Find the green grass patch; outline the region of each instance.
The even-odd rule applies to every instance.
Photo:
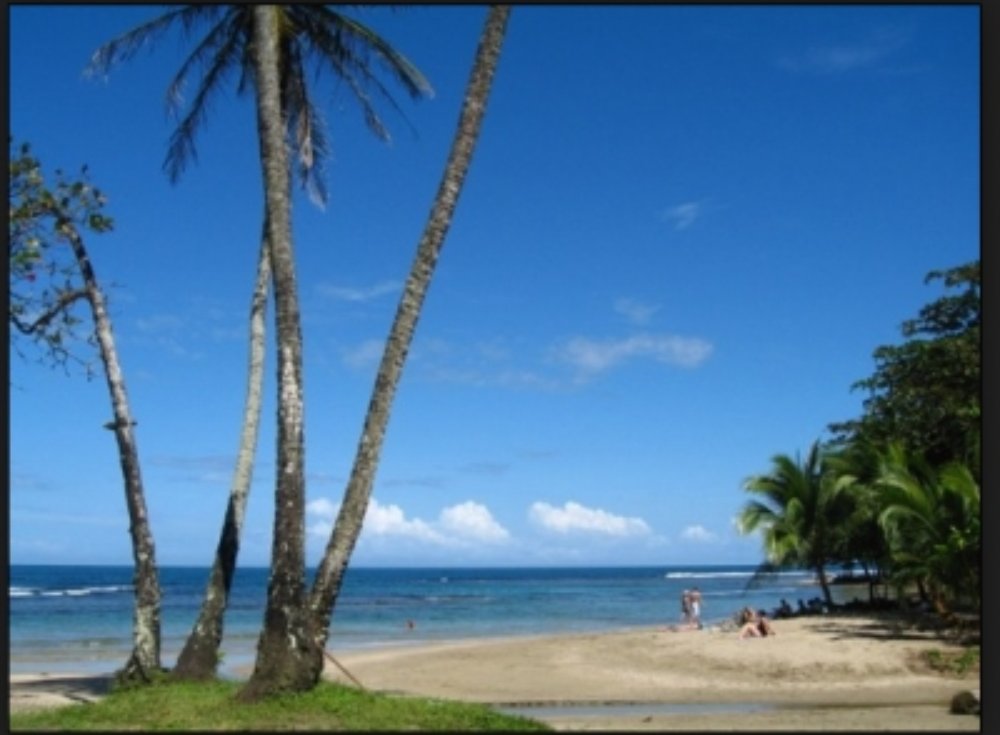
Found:
[[[967,648],[958,652],[946,652],[939,649],[931,649],[922,651],[921,656],[925,664],[934,671],[945,674],[963,675],[980,669],[981,649],[976,646]]]
[[[341,685],[324,682],[309,692],[275,696],[250,705],[236,701],[235,696],[243,684],[236,682],[217,681],[202,683],[162,681],[147,686],[116,689],[99,702],[11,715],[11,731],[47,731],[244,730],[267,731],[302,730],[337,730],[546,731],[551,729],[543,723],[523,717],[502,714],[482,705],[423,698],[399,697],[360,691]]]

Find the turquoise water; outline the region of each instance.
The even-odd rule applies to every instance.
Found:
[[[680,598],[683,588],[698,586],[703,594],[703,621],[708,625],[728,619],[743,606],[773,609],[782,597],[793,603],[820,594],[809,572],[786,572],[748,590],[754,566],[718,566],[597,568],[357,568],[348,571],[334,614],[328,649],[338,651],[427,643],[449,639],[596,631],[671,624],[680,619]],[[109,672],[123,664],[131,649],[133,596],[131,567],[14,565],[10,567],[10,672]],[[252,662],[263,615],[268,575],[267,568],[240,568],[236,573],[225,623],[223,674]],[[209,569],[165,566],[161,571],[163,665],[171,666],[197,616]]]

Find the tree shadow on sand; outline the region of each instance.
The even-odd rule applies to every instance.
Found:
[[[56,696],[72,701],[89,703],[96,701],[110,692],[113,684],[113,675],[55,675],[24,681],[11,681],[11,699],[18,698],[28,702],[39,697]]]
[[[811,627],[817,632],[827,634],[836,639],[863,638],[882,640],[940,642],[964,644],[976,644],[979,640],[979,621],[966,621],[961,624],[946,621],[934,614],[893,611],[867,612],[855,619],[841,611],[836,611],[838,618],[817,617]]]

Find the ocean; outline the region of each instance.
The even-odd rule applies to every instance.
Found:
[[[327,649],[333,652],[420,644],[455,639],[576,632],[592,632],[673,624],[680,621],[680,599],[683,589],[698,586],[702,594],[702,621],[707,625],[722,623],[744,606],[772,610],[783,597],[793,605],[821,594],[810,571],[787,571],[750,586],[755,566],[728,566],[556,568],[349,568],[334,613]],[[9,566],[10,673],[63,672],[109,673],[124,664],[131,649],[133,595],[131,566]],[[268,568],[237,568],[226,617],[221,674],[227,677],[252,664],[266,598]],[[164,666],[172,666],[196,618],[208,576],[208,568],[164,567],[160,568],[162,656]]]

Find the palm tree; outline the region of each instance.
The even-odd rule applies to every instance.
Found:
[[[261,409],[264,369],[267,295],[271,274],[266,222],[260,249],[255,286],[251,302],[249,337],[248,379],[242,432],[225,515],[214,561],[198,617],[171,673],[177,679],[199,680],[211,678],[216,672],[223,633],[223,621],[238,555],[247,499],[252,478],[254,457],[256,450]]]
[[[254,6],[251,25],[259,143],[266,204],[267,242],[274,286],[278,363],[278,452],[271,568],[264,622],[259,640],[255,668],[240,696],[247,701],[278,691],[297,691],[309,688],[311,669],[323,662],[310,634],[305,598],[304,512],[305,508],[304,437],[301,336],[291,226],[290,175],[285,143],[286,129],[282,108],[280,63],[280,9],[275,6]]]
[[[94,331],[112,404],[113,420],[104,427],[114,431],[123,477],[135,569],[133,580],[136,596],[133,623],[133,649],[125,665],[115,674],[118,681],[148,681],[160,668],[160,593],[154,543],[145,500],[133,420],[128,401],[123,373],[115,344],[110,316],[79,226],[100,232],[111,229],[111,220],[100,213],[104,203],[104,197],[85,181],[69,183],[60,176],[54,193],[44,187],[39,162],[30,156],[26,144],[16,160],[13,155],[10,168],[11,210],[11,253],[21,249],[19,242],[22,234],[37,240],[43,221],[51,224],[45,236],[69,244],[83,287],[75,288],[76,274],[68,270],[58,272],[67,285],[59,290],[58,297],[30,327],[29,333],[66,312],[71,304],[82,297],[89,303],[94,323]],[[52,333],[51,342],[58,345],[67,333],[64,325]]]
[[[886,538],[878,519],[881,508],[880,492],[876,484],[879,474],[880,453],[876,446],[858,437],[849,442],[838,446],[826,455],[827,468],[836,478],[836,486],[851,499],[850,514],[836,525],[834,541],[834,554],[843,563],[852,565],[856,563],[861,565],[869,585],[869,601],[874,602],[876,585],[884,582],[884,575],[891,565]]]
[[[757,495],[763,499],[748,501],[739,515],[740,531],[746,533],[762,529],[767,563],[775,567],[803,566],[815,572],[827,605],[833,607],[833,601],[825,569],[833,554],[833,530],[840,518],[846,515],[845,495],[841,493],[835,475],[826,471],[825,458],[820,443],[815,441],[803,463],[784,454],[773,456],[771,473],[752,476],[744,482],[744,490]]]
[[[955,603],[964,597],[971,598],[976,608],[980,606],[981,558],[981,514],[980,485],[966,465],[956,462],[936,470],[921,456],[908,454],[900,444],[892,444],[884,455],[877,485],[881,492],[882,511],[879,520],[886,533],[893,561],[894,576],[900,583],[913,582],[926,591],[939,614],[948,615]]]
[[[276,6],[270,14],[258,14],[250,5],[206,6],[177,8],[102,46],[94,55],[90,72],[106,72],[113,64],[131,57],[146,43],[176,24],[187,29],[200,22],[212,22],[211,28],[179,70],[168,89],[168,107],[177,114],[181,106],[180,90],[194,69],[202,68],[199,85],[190,106],[172,135],[164,167],[175,182],[188,161],[195,157],[194,139],[207,110],[207,104],[232,66],[240,70],[239,92],[256,83],[260,94],[254,32],[258,20],[267,17],[277,28],[278,106],[269,110],[284,122],[283,131],[296,155],[298,176],[316,202],[325,201],[321,166],[328,151],[323,125],[306,87],[304,62],[311,57],[345,82],[362,108],[367,125],[380,139],[388,140],[388,132],[372,103],[371,91],[400,109],[373,71],[369,57],[373,56],[415,97],[433,94],[430,85],[417,68],[369,28],[325,5]],[[222,620],[235,567],[243,515],[251,477],[251,462],[255,445],[261,374],[260,347],[263,337],[262,315],[266,296],[267,276],[264,270],[271,264],[270,220],[265,226],[252,309],[250,374],[240,452],[216,556],[199,617],[179,659],[175,675],[200,679],[214,674],[222,635]],[[279,342],[287,346],[298,338],[298,310],[286,299],[279,323]],[[280,522],[277,514],[286,512],[286,489],[293,498],[302,490],[294,482],[289,488],[277,488],[276,527],[295,530],[300,524]],[[279,433],[284,442],[301,441],[301,431],[292,428],[293,417],[302,411],[291,409],[280,416],[287,430]],[[301,400],[301,391],[279,389],[279,400]],[[279,375],[300,378],[300,370],[289,365]],[[284,288],[294,287],[294,279],[283,271]],[[271,186],[271,192],[279,203],[281,186]],[[281,323],[291,331],[282,337]],[[278,451],[291,457],[289,446]],[[296,349],[284,356],[294,361]],[[291,504],[292,512],[302,504],[297,501]]]
[[[368,505],[394,397],[426,294],[458,200],[480,131],[510,12],[509,6],[492,6],[484,25],[450,153],[440,185],[406,282],[386,344],[376,378],[351,473],[340,509],[312,588],[310,604],[317,644],[321,650],[325,647],[334,605],[351,555],[361,530]]]

